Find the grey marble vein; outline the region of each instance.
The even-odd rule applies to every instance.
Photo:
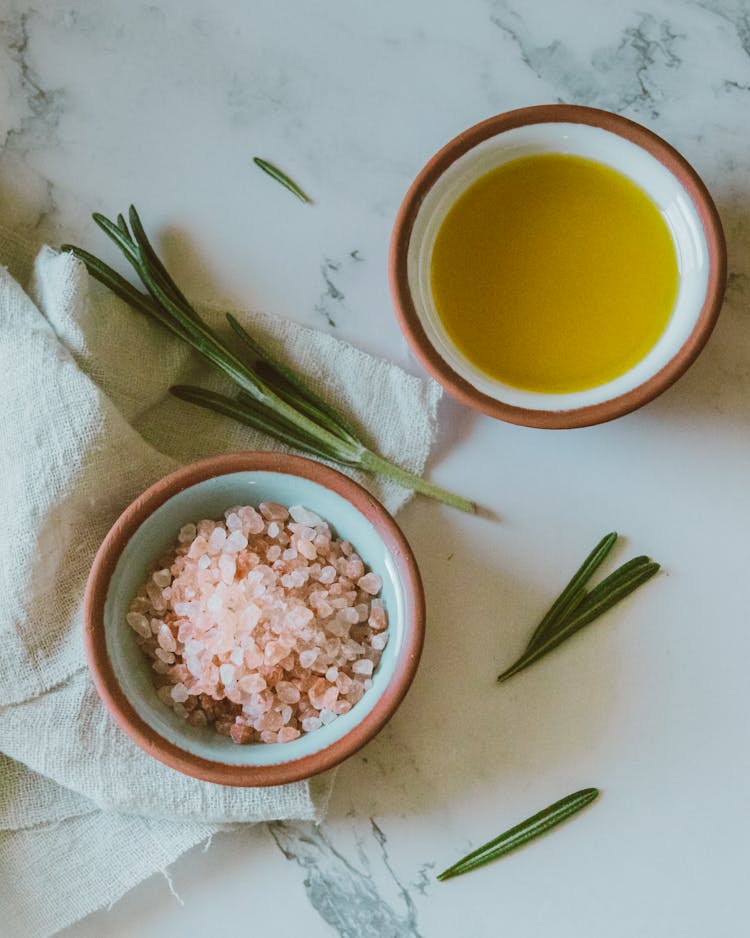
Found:
[[[417,909],[409,890],[397,877],[389,857],[386,836],[378,824],[370,818],[372,836],[377,846],[385,869],[395,885],[403,906],[403,911],[393,907],[379,892],[372,875],[367,849],[361,839],[357,841],[357,851],[365,872],[356,866],[334,846],[322,828],[312,824],[277,822],[268,825],[271,836],[288,861],[294,862],[305,872],[304,885],[310,904],[326,922],[332,926],[340,938],[422,938],[417,921]]]
[[[663,97],[660,80],[663,69],[677,69],[682,64],[677,49],[683,37],[667,20],[644,14],[610,42],[595,49],[588,59],[583,58],[557,38],[545,46],[536,43],[521,14],[501,2],[492,2],[490,21],[517,46],[522,61],[541,79],[552,87],[560,100],[600,107],[618,112],[629,111],[654,118],[659,115]]]
[[[45,87],[31,63],[30,48],[30,35],[31,25],[36,15],[32,10],[25,10],[0,20],[0,37],[9,57],[17,68],[17,79],[25,99],[27,113],[22,116],[17,126],[8,128],[6,141],[9,145],[17,138],[32,137],[35,142],[39,142],[43,139],[47,141],[56,129],[61,116],[64,100],[64,93],[62,89]]]
[[[341,270],[341,264],[333,260],[326,258],[320,268],[325,287],[314,307],[316,313],[322,316],[330,327],[335,328],[337,324],[336,318],[337,310],[345,299],[345,295],[332,279]],[[359,259],[352,255],[353,260]]]
[[[750,6],[746,0],[699,0],[698,6],[719,16],[730,24],[734,30],[741,46],[745,54],[750,58]]]

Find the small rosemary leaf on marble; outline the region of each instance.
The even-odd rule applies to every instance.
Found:
[[[644,555],[632,559],[618,568],[588,592],[584,585],[615,543],[617,535],[613,533],[603,538],[578,571],[537,628],[520,658],[496,679],[501,683],[528,667],[585,626],[599,617],[652,577],[660,569],[660,565]]]
[[[276,166],[268,161],[256,156],[252,160],[259,168],[291,192],[304,203],[312,203],[312,199],[288,176]]]
[[[531,648],[539,637],[554,626],[558,619],[564,617],[565,613],[569,612],[581,590],[604,560],[615,544],[618,536],[616,532],[612,532],[604,536],[588,556],[543,618],[531,638],[528,648]]]
[[[600,792],[595,788],[587,788],[574,793],[558,801],[476,849],[439,874],[436,879],[443,881],[474,870],[524,845],[545,833],[585,807],[596,799]]]

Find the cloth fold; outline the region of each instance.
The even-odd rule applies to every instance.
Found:
[[[6,268],[0,268],[0,368],[5,390],[0,420],[0,552],[0,589],[4,598],[0,614],[0,812],[0,918],[15,934],[43,938],[120,895],[226,824],[275,819],[319,820],[325,812],[332,781],[331,776],[268,789],[238,789],[209,784],[176,773],[141,752],[110,720],[90,682],[83,655],[81,609],[84,586],[94,554],[116,516],[148,485],[181,463],[220,452],[244,449],[284,449],[281,445],[245,427],[172,398],[167,389],[174,383],[196,383],[215,389],[227,388],[223,379],[180,342],[89,279],[81,262],[43,247],[36,257],[0,231],[0,260],[7,260],[17,278],[29,275],[25,290]],[[347,412],[373,446],[414,472],[422,472],[433,439],[439,388],[322,333],[262,314],[235,313],[249,330]],[[394,513],[411,494],[393,483],[350,472]],[[221,309],[201,310],[217,331],[225,328]],[[44,898],[35,884],[45,882]]]

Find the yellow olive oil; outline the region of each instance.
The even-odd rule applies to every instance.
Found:
[[[491,377],[521,389],[551,394],[585,390],[612,380],[639,362],[657,342],[669,320],[677,294],[678,266],[672,236],[658,208],[638,186],[617,171],[589,159],[559,153],[523,157],[493,169],[470,186],[449,210],[438,232],[431,257],[431,286],[437,312],[454,344],[477,367]]]

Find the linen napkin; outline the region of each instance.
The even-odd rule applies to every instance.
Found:
[[[89,279],[81,262],[43,247],[35,259],[23,243],[0,231],[0,304],[0,369],[4,390],[0,418],[0,643],[0,920],[9,935],[43,938],[115,899],[225,824],[276,819],[319,820],[325,812],[332,776],[266,789],[231,789],[185,777],[148,757],[117,728],[99,701],[84,665],[81,610],[84,586],[94,554],[114,519],[137,494],[181,463],[221,452],[244,449],[284,449],[280,444],[245,427],[172,398],[167,389],[174,383],[194,383],[220,389],[224,380],[180,342]],[[235,313],[251,332],[349,414],[375,448],[415,472],[422,472],[433,439],[439,388],[322,333],[259,313]],[[395,513],[411,494],[389,482],[349,472]],[[224,311],[204,309],[207,320],[221,331]]]

